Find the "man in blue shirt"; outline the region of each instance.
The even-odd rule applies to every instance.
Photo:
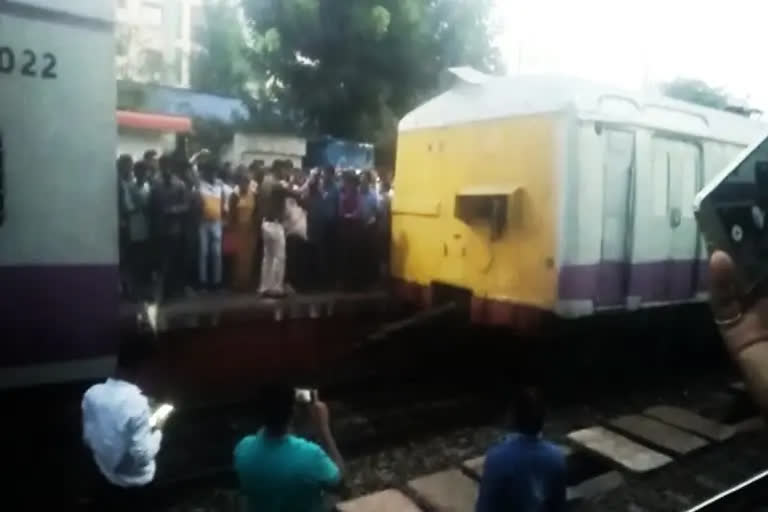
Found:
[[[565,454],[555,445],[543,440],[541,436],[544,414],[544,409],[536,390],[525,389],[518,398],[515,410],[515,420],[517,432],[500,444],[493,447],[487,453],[476,506],[476,512],[499,512],[504,511],[527,512],[558,512],[564,510],[566,493],[566,473]]]
[[[244,437],[236,446],[234,452],[234,465],[240,484],[241,491],[247,499],[248,510],[263,512],[312,512],[322,510],[324,491],[340,486],[343,475],[343,463],[330,430],[328,410],[324,403],[317,401],[308,404],[320,440],[329,454],[316,444],[288,433],[294,412],[295,392],[291,387],[273,386],[263,392],[262,402],[264,413],[264,426],[258,433]]]

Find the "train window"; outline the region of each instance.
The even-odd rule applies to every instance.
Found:
[[[468,224],[487,224],[490,228],[491,239],[495,240],[501,237],[505,229],[518,227],[522,225],[523,215],[523,189],[519,187],[512,187],[499,185],[469,187],[460,191],[455,198],[454,213],[455,217]]]
[[[461,195],[456,197],[455,212],[455,216],[468,224],[481,223],[488,223],[491,231],[491,238],[495,240],[499,238],[503,232],[506,226],[507,216],[507,197],[503,195]]]

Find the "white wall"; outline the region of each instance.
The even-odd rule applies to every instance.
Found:
[[[247,165],[254,160],[259,159],[264,161],[265,165],[269,165],[276,159],[290,159],[296,167],[300,167],[303,157],[306,153],[306,140],[302,138],[293,136],[264,134],[248,134],[236,133],[232,143],[222,151],[222,161],[231,161],[234,166],[241,164]]]
[[[175,134],[169,133],[120,127],[118,131],[117,155],[125,154],[129,154],[136,160],[142,158],[145,151],[149,149],[154,149],[160,153],[173,150],[175,145]]]

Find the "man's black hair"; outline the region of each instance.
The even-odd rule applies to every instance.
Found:
[[[141,160],[135,162],[133,168],[135,173],[136,172],[143,172],[145,173],[149,172],[149,166],[145,161]]]
[[[272,163],[268,170],[268,173],[274,176],[278,175],[283,171],[284,167],[283,160],[277,159],[275,159]]]
[[[542,431],[545,412],[543,402],[539,393],[535,388],[529,387],[524,387],[518,394],[515,401],[515,424],[516,428],[520,433],[534,436],[539,434]]]
[[[280,436],[286,433],[293,416],[295,400],[295,392],[293,387],[281,384],[272,384],[265,386],[261,391],[260,402],[264,422],[264,426],[268,434],[272,436]]]
[[[150,360],[152,356],[155,337],[154,333],[150,327],[144,322],[139,322],[124,331],[121,336],[117,360],[117,370],[121,375],[130,377],[135,375],[141,368],[146,363]]]
[[[128,166],[132,166],[133,162],[132,157],[128,154],[121,154],[117,160],[117,166],[118,170],[122,169],[123,168],[128,168]]]
[[[173,156],[166,154],[164,154],[159,157],[158,164],[160,170],[171,172],[173,168]]]
[[[154,159],[157,155],[157,151],[153,149],[148,149],[150,150],[145,151],[143,157],[143,159],[147,161],[150,160]]]

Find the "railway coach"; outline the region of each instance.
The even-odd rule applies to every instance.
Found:
[[[116,93],[114,74],[114,2],[102,0],[55,1],[51,0],[0,0],[0,389],[99,377],[111,372],[117,347],[119,297],[115,155],[117,133],[115,127]]]
[[[754,119],[667,98],[655,93],[633,93],[562,76],[527,76],[491,77],[468,68],[451,69],[455,85],[404,116],[400,123],[392,211],[391,271],[400,297],[427,307],[449,300],[461,305],[474,323],[505,326],[522,330],[538,328],[544,319],[585,317],[612,310],[619,312],[705,300],[705,250],[692,212],[694,194],[743,149],[765,134],[766,126]]]

